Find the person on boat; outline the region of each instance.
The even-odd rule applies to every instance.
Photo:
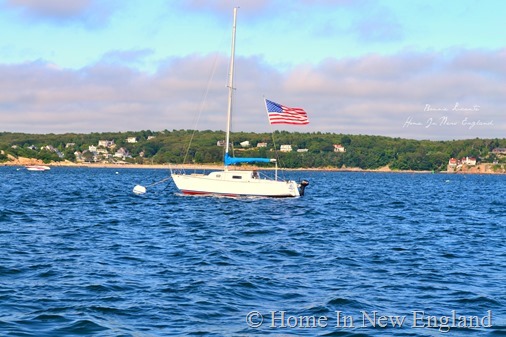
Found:
[[[258,173],[255,169],[252,173],[252,178],[254,179],[258,179],[259,177]]]

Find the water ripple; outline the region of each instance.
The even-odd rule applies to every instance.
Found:
[[[168,174],[161,170],[55,168],[47,172],[30,172],[2,166],[0,187],[4,193],[0,195],[0,329],[6,336],[242,336],[284,335],[311,336],[401,336],[440,335],[438,328],[412,328],[412,312],[418,309],[437,317],[448,315],[483,316],[491,309],[494,326],[482,328],[451,328],[451,336],[499,336],[506,332],[506,291],[504,286],[506,266],[505,183],[503,176],[310,172],[289,172],[293,179],[308,178],[311,182],[304,197],[284,200],[187,197],[179,195],[172,185],[149,188],[147,195],[137,196],[130,192],[135,184],[161,180]],[[298,317],[327,317],[329,325],[324,328],[271,328],[272,312]],[[362,326],[363,312],[370,314],[376,311],[380,315],[407,315],[403,328]],[[246,313],[258,310],[264,317],[264,324],[257,329],[247,326]],[[354,318],[355,328],[337,326],[336,311]]]

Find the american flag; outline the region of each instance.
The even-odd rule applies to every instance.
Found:
[[[302,108],[293,108],[282,105],[269,100],[265,99],[266,105],[267,110],[270,124],[282,124],[301,125],[305,125],[309,123],[308,119],[307,114]]]

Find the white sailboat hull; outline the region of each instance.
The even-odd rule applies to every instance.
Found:
[[[45,171],[50,170],[50,168],[49,166],[37,165],[29,165],[31,166],[26,166],[26,169],[29,171]]]
[[[219,171],[206,174],[171,174],[172,178],[177,187],[183,194],[198,195],[219,195],[232,197],[243,196],[270,197],[296,197],[300,196],[298,187],[296,181],[281,181],[265,179],[261,179],[256,176],[254,171]]]

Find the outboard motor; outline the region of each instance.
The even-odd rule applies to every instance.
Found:
[[[299,192],[300,196],[303,196],[304,194],[305,188],[309,185],[309,181],[306,180],[302,180],[299,185],[298,188],[299,186]]]

